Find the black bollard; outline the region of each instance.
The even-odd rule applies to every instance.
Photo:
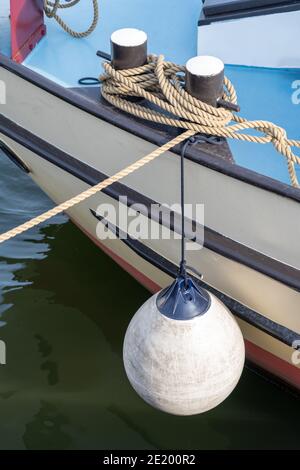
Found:
[[[145,65],[147,62],[147,34],[143,31],[131,28],[126,28],[115,31],[111,36],[111,45],[112,65],[116,70],[129,69]]]
[[[220,59],[210,56],[198,56],[189,60],[186,64],[186,90],[194,97],[208,104],[216,107],[223,94],[224,72],[224,64]]]

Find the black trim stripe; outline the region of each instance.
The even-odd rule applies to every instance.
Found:
[[[299,0],[292,0],[288,2],[284,0],[276,0],[263,2],[256,0],[249,0],[251,1],[235,2],[238,3],[245,3],[245,7],[235,9],[228,7],[205,8],[202,11],[198,22],[198,26],[204,26],[219,21],[236,20],[250,17],[267,15],[285,13],[300,10],[300,4]],[[227,2],[229,6],[231,2]]]
[[[206,248],[234,261],[249,267],[250,268],[276,280],[300,292],[300,271],[297,269],[280,262],[256,251],[220,234],[205,226],[204,245]],[[0,132],[44,159],[85,182],[90,185],[94,185],[108,177],[107,175],[72,157],[61,150],[44,141],[6,118],[0,115]],[[102,191],[107,195],[117,200],[121,194],[127,196],[129,205],[140,203],[150,208],[152,204],[157,204],[157,202],[120,183],[116,183]]]
[[[300,4],[299,0],[293,0],[289,2],[285,0],[205,0],[204,2],[203,11],[205,14],[207,16],[237,12],[245,10],[255,10],[259,8],[271,7],[275,7],[279,5],[284,3],[286,5],[289,3],[293,3],[293,5]]]
[[[0,138],[0,150],[14,163],[24,172],[28,174],[30,173],[30,170],[29,169],[21,159],[3,142],[2,142]]]
[[[33,84],[70,104],[120,128],[156,145],[162,145],[168,140],[178,134],[178,130],[166,126],[164,131],[160,128],[121,112],[117,110],[104,101],[90,99],[86,96],[70,89],[65,88],[54,82],[19,64],[15,63],[0,53],[0,66],[12,73]],[[203,146],[196,145],[190,147],[187,153],[188,158],[202,165],[226,175],[252,185],[294,200],[300,203],[300,190],[258,173],[228,162],[228,158],[215,158],[215,150],[210,149]],[[181,145],[171,150],[175,153],[180,153]]]
[[[217,290],[194,276],[190,276],[205,289],[212,293],[218,298],[239,318],[258,329],[287,345],[292,346],[293,342],[300,339],[300,334],[293,331],[267,318]],[[163,272],[171,277],[175,278],[178,272],[178,266],[168,260],[142,243],[138,240],[134,239],[109,222],[103,217],[97,214],[94,210],[90,209],[92,215],[106,226],[128,247],[143,259]]]

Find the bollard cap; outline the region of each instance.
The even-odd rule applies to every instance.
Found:
[[[111,36],[111,47],[112,55],[111,53],[113,67],[117,70],[121,70],[134,68],[142,66],[147,63],[147,35],[144,31],[132,28],[126,28],[115,31]]]
[[[186,68],[192,75],[205,77],[209,77],[218,75],[223,72],[224,68],[224,64],[222,60],[216,57],[212,56],[208,56],[202,55],[204,56],[197,56],[190,59],[188,61],[186,64]]]
[[[115,44],[124,47],[134,47],[139,46],[143,44],[147,41],[147,34],[143,31],[138,29],[132,28],[125,28],[114,31],[111,36],[111,41]]]

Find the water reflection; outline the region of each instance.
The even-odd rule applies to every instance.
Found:
[[[246,370],[238,387],[233,394],[222,406],[202,416],[183,418],[170,416],[154,410],[139,399],[126,379],[122,363],[122,340],[131,316],[149,294],[98,249],[63,216],[47,225],[0,247],[0,336],[7,344],[7,366],[0,366],[0,449],[55,449],[134,449],[201,448],[205,449],[228,448],[300,448],[299,430],[296,425],[300,418],[300,401]],[[23,174],[10,163],[0,157],[0,208],[1,212],[0,231],[5,230],[48,208],[52,204]]]
[[[68,417],[59,412],[59,410],[52,404],[45,401],[41,401],[39,410],[33,418],[31,422],[26,425],[26,429],[23,438],[24,443],[27,449],[65,449],[69,447],[71,443],[71,437],[61,428],[69,423]]]

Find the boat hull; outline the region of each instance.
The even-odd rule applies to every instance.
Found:
[[[237,317],[245,339],[248,359],[300,390],[300,366],[295,347],[300,339],[300,254],[296,249],[300,234],[299,191],[215,157],[213,150],[207,149],[202,152],[201,147],[188,155],[186,162],[187,204],[204,203],[205,219],[203,246],[196,246],[187,253],[187,262],[204,274],[203,286],[219,297]],[[44,80],[39,84],[39,78],[3,60],[0,77],[7,85],[7,102],[0,117],[0,139],[11,152],[10,157],[31,175],[34,181],[58,204],[132,163],[172,137],[121,114],[107,105],[84,98]],[[147,208],[152,204],[173,204],[180,201],[179,149],[175,149],[130,177],[122,184],[117,184],[68,211],[70,217],[99,247],[153,293],[167,285],[176,274],[179,262],[180,240],[172,235],[180,232],[175,216],[173,225],[169,227],[170,238],[133,240],[129,232],[127,237],[99,238],[99,227],[109,222],[108,231],[117,233],[125,229],[113,220],[104,220],[99,205],[108,204],[114,207],[117,215],[120,211],[119,196],[127,196],[128,206],[138,203]],[[149,219],[148,213],[142,212],[139,217]],[[153,220],[157,226],[163,225],[161,220]],[[194,222],[200,225],[204,222],[196,218]]]
[[[296,291],[254,271],[240,264],[227,259],[204,247],[200,250],[193,251],[192,259],[188,260],[197,268],[203,268],[205,280],[209,289],[217,290],[220,299],[224,296],[232,298],[233,306],[236,298],[240,303],[237,311],[233,311],[244,335],[248,359],[260,367],[283,380],[292,386],[300,390],[300,366],[293,363],[293,358],[296,352],[292,346],[273,336],[267,330],[263,331],[263,326],[249,323],[249,318],[242,319],[243,313],[239,309],[241,304],[246,309],[249,304],[255,308],[253,315],[257,312],[265,317],[272,292],[279,292],[289,303],[290,307],[298,308],[300,296]],[[100,204],[112,204],[117,208],[117,201],[102,193],[72,209],[68,213],[73,222],[99,247],[124,269],[151,292],[156,292],[170,283],[173,276],[164,266],[164,262],[171,262],[176,268],[178,264],[179,241],[169,240],[144,240],[140,242],[139,250],[125,240],[115,239],[108,239],[102,240],[97,237],[97,226],[103,223],[94,216]],[[32,178],[56,203],[62,202],[86,189],[88,185],[81,180],[52,164],[44,160],[38,155],[0,134],[0,138],[15,152],[30,170]],[[291,314],[288,307],[279,318],[274,315],[269,321],[277,320],[282,327],[287,327],[299,332],[298,316]],[[144,257],[141,246],[150,249],[160,261],[161,265],[154,258]],[[257,292],[264,292],[264,297],[258,302]],[[235,289],[233,294],[228,287],[227,279]],[[244,286],[250,286],[246,291]]]

